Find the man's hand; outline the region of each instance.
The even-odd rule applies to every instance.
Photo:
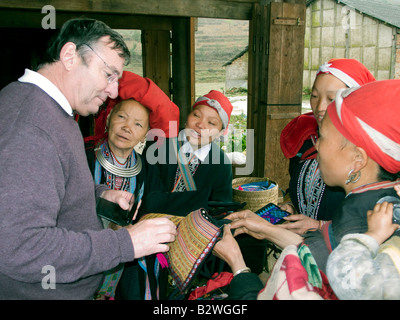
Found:
[[[134,247],[135,259],[145,256],[161,252],[165,252],[169,250],[169,247],[167,243],[174,241],[177,233],[175,224],[166,218],[155,218],[153,219],[144,220],[132,225],[126,227],[130,235]]]

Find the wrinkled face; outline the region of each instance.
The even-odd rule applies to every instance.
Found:
[[[341,133],[336,128],[333,124],[328,114],[326,114],[322,122],[320,129],[320,136],[316,144],[316,150],[318,151],[317,158],[322,179],[328,186],[335,186],[344,187],[348,174],[351,168],[352,162],[354,158],[354,144],[345,139]]]
[[[86,54],[84,59],[76,69],[74,76],[74,80],[73,103],[70,104],[78,114],[85,116],[97,113],[100,106],[105,102],[108,97],[112,99],[118,97],[118,78],[122,77],[124,59],[118,55],[118,51],[111,48],[113,44],[108,43],[106,37],[102,37],[97,43],[90,45],[90,48]],[[116,81],[109,83],[110,79],[117,77]]]
[[[115,107],[110,115],[108,129],[108,142],[111,150],[115,155],[126,158],[130,155],[133,149],[138,143],[144,139],[149,128],[149,113],[148,109],[135,100],[125,100]]]
[[[214,108],[204,105],[197,105],[188,116],[186,124],[185,131],[188,140],[193,147],[195,149],[210,143],[221,135],[222,125],[222,121],[218,113]]]
[[[316,78],[314,82],[311,94],[310,101],[311,107],[319,126],[320,126],[324,115],[329,104],[335,99],[336,93],[339,89],[347,87],[343,82],[334,76],[330,74],[319,74]]]

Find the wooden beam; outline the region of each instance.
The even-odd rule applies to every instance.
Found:
[[[18,0],[6,1],[2,0],[0,3],[0,8],[27,9],[31,9],[40,11],[44,5],[52,5],[56,10],[56,12],[69,11],[89,13],[109,13],[166,16],[191,17],[202,17],[231,19],[248,20],[251,18],[252,5],[260,0],[167,0],[150,0],[146,1],[140,0],[102,0],[51,0],[47,1],[39,0]]]
[[[150,16],[126,14],[114,14],[90,12],[65,12],[57,11],[56,16],[56,27],[59,28],[69,19],[84,16],[102,21],[114,29],[134,29],[157,30],[172,30],[172,20],[173,18],[165,16]],[[41,22],[45,15],[38,10],[20,10],[4,8],[0,8],[0,27],[15,28],[42,28]]]

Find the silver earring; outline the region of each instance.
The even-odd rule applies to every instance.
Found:
[[[350,183],[354,183],[358,182],[361,176],[361,172],[359,171],[355,173],[353,173],[354,171],[354,169],[351,169],[348,174],[348,177],[345,183],[346,183],[346,185]]]

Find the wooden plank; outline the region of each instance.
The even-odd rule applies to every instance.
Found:
[[[144,76],[151,79],[170,97],[169,85],[170,77],[170,31],[159,30],[155,31],[143,30],[142,33],[143,56]]]
[[[270,41],[269,48],[270,70],[269,74],[272,78],[268,81],[270,85],[268,87],[268,104],[292,104],[301,103],[302,87],[302,80],[303,74],[302,69],[303,65],[304,31],[304,25],[300,26],[276,25],[271,23]],[[290,3],[271,3],[271,20],[278,18],[276,17],[296,18],[301,17],[304,21],[305,13],[305,6],[289,4]],[[300,66],[301,61],[301,70]]]
[[[269,61],[267,98],[266,101],[267,115],[265,127],[266,131],[264,169],[264,175],[269,175],[273,179],[284,189],[288,188],[289,179],[288,166],[289,162],[283,155],[280,145],[280,135],[283,129],[290,120],[301,113],[302,85],[303,68],[304,36],[305,28],[304,24],[278,24],[274,23],[278,18],[286,20],[304,21],[305,17],[305,5],[299,5],[288,3],[270,3],[270,18]]]
[[[152,0],[145,1],[139,0],[56,0],[52,0],[51,5],[55,7],[56,12],[66,11],[85,12],[132,14],[189,17],[202,17],[250,20],[251,16],[252,7],[256,0],[236,0],[232,1],[224,0]],[[50,3],[40,0],[16,0],[8,1],[2,0],[0,3],[0,8],[29,9],[41,10],[43,6]]]

